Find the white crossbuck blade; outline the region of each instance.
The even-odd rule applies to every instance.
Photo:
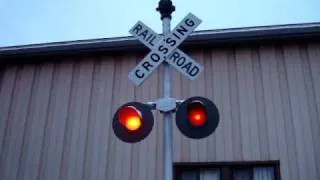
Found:
[[[198,76],[203,69],[203,67],[191,58],[177,48],[187,37],[202,21],[194,15],[189,13],[175,28],[170,34],[165,37],[159,35],[140,21],[137,22],[129,32],[144,44],[151,49],[151,50],[137,66],[130,72],[128,77],[134,84],[139,85],[165,60],[190,79],[193,80]]]

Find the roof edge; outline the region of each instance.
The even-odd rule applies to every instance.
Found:
[[[192,45],[207,45],[212,44],[212,45],[244,42],[249,43],[255,41],[262,41],[269,40],[273,41],[282,40],[291,40],[312,39],[310,40],[320,39],[320,22],[314,23],[293,24],[283,25],[264,26],[254,27],[238,28],[209,30],[205,30],[193,32],[185,41],[181,46],[186,47]],[[142,44],[132,36],[127,37],[105,38],[99,39],[81,40],[49,43],[25,45],[18,46],[0,47],[0,58],[8,58],[36,56],[57,55],[86,53],[103,52],[111,52],[129,50],[136,50],[144,48]]]

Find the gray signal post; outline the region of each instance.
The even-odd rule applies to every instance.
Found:
[[[159,35],[140,21],[139,21],[128,31],[151,50],[134,69],[129,72],[128,78],[137,86],[141,85],[156,68],[163,62],[164,68],[163,88],[164,98],[150,103],[155,106],[156,109],[163,113],[164,119],[164,142],[164,157],[163,162],[164,176],[164,180],[171,180],[173,176],[172,167],[173,163],[172,156],[173,152],[172,147],[172,114],[176,107],[178,101],[171,97],[171,84],[170,71],[169,67],[170,65],[192,80],[196,79],[203,70],[203,67],[193,59],[177,48],[193,31],[202,21],[190,12],[171,32],[170,24],[171,22],[171,15],[175,8],[170,0],[160,0],[157,10],[160,12],[161,16],[163,31],[163,35]]]
[[[164,112],[163,116],[164,118],[164,160],[163,164],[164,174],[164,180],[172,180],[173,174],[172,170],[173,160],[172,156],[173,152],[172,145],[172,113],[170,112]],[[161,15],[162,24],[164,37],[165,37],[170,33],[171,25],[171,13],[176,10],[171,1],[172,0],[160,0],[158,9],[156,10],[159,11]],[[168,62],[164,62],[164,70],[163,86],[164,98],[170,98],[171,96],[171,85],[170,70]]]

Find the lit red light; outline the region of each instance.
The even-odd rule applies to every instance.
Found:
[[[188,119],[189,123],[193,126],[198,127],[202,126],[206,121],[206,114],[205,109],[201,103],[197,102],[193,103],[191,103],[188,108]]]
[[[131,106],[121,108],[118,112],[118,115],[120,123],[121,124],[127,128],[127,129],[131,131],[135,131],[139,129],[140,128],[142,124],[141,117],[140,113],[135,108]]]

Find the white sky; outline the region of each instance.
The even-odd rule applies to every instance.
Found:
[[[139,19],[147,25],[158,32],[161,32],[161,23],[159,13],[155,11],[159,0],[68,0],[0,0],[0,47],[7,46],[62,41],[111,37],[128,36],[128,31]],[[204,21],[197,30],[215,29],[241,27],[281,24],[301,23],[312,22],[320,22],[320,0],[231,0],[172,0],[177,9],[173,14],[172,28],[189,12],[191,12]]]

